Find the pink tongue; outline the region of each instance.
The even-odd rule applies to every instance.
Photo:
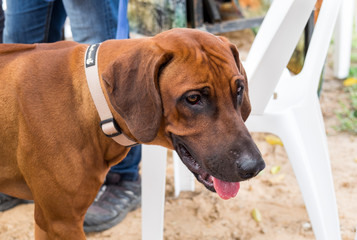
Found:
[[[226,182],[213,177],[212,176],[213,180],[214,187],[217,193],[222,199],[226,200],[232,198],[236,196],[238,192],[240,187],[240,183],[238,182]]]

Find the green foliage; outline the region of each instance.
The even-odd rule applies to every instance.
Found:
[[[350,132],[356,134],[357,134],[357,84],[347,87],[345,87],[345,91],[347,91],[349,97],[348,102],[347,104],[341,103],[340,102],[341,108],[342,109],[337,112],[337,117],[339,120],[340,124],[336,128],[337,130],[342,131]]]
[[[349,76],[352,77],[357,77],[357,67],[351,67],[349,71]],[[355,56],[357,60],[357,55],[355,55]],[[352,57],[351,60],[351,62],[353,62],[355,61],[352,61]]]
[[[345,103],[340,103],[341,109],[337,111],[337,117],[339,121],[339,126],[336,127],[337,130],[342,131],[351,132],[349,133],[357,134],[357,84],[352,83],[356,81],[350,81],[353,85],[345,83],[349,80],[356,80],[357,76],[357,32],[354,32],[352,42],[351,61],[351,65],[349,73],[349,78],[344,82],[345,86],[344,89],[348,95],[348,101]]]

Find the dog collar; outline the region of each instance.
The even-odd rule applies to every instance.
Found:
[[[137,143],[124,134],[119,126],[113,117],[106,100],[102,89],[100,83],[98,72],[97,60],[98,54],[97,54],[100,44],[100,43],[89,45],[86,51],[84,64],[85,68],[85,72],[90,92],[95,105],[101,120],[100,125],[103,132],[106,136],[111,138],[115,141],[121,145],[129,147],[137,145]]]

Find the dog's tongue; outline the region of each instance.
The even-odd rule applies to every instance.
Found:
[[[232,198],[236,196],[238,192],[240,187],[240,183],[238,182],[226,182],[213,177],[212,176],[213,180],[214,187],[217,193],[222,199],[226,200]]]

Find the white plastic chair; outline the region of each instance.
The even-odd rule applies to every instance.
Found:
[[[157,146],[142,145],[142,175],[141,173],[142,187],[142,236],[142,240],[162,240],[163,238],[164,215],[165,195],[165,186],[167,151],[165,148]]]
[[[141,173],[142,182],[142,240],[162,240],[163,238],[164,215],[165,195],[166,165],[167,155],[167,151],[164,147],[143,145],[142,148],[142,175]],[[174,160],[175,180],[175,196],[178,196],[181,190],[194,191],[194,177],[192,173],[188,171],[179,158],[175,151],[173,156]]]
[[[342,3],[336,24],[335,35],[335,44],[334,42],[335,47],[334,56],[334,66],[333,68],[335,77],[341,79],[348,77],[350,65],[351,53],[352,42],[353,28],[353,18],[355,10],[354,3],[355,0],[343,0]]]
[[[314,1],[308,0],[296,0],[288,4],[285,0],[275,0],[270,9],[276,8],[276,12],[269,11],[262,27],[266,32],[259,32],[254,42],[245,64],[248,75],[251,99],[253,111],[246,123],[250,131],[257,132],[269,132],[278,135],[282,140],[297,179],[310,219],[316,239],[321,240],[341,240],[338,214],[325,130],[317,92],[320,75],[324,64],[333,30],[334,25],[336,21],[341,0],[324,0],[321,9],[319,17],[314,30],[302,71],[297,76],[291,76],[285,67],[301,32],[314,5]],[[285,17],[278,30],[273,33],[267,31],[269,25],[273,25],[277,18],[272,14],[279,14],[279,9],[284,4],[291,9]],[[271,99],[274,91],[278,99]]]
[[[173,154],[174,172],[175,193],[175,197],[178,197],[181,191],[194,191],[195,189],[195,178],[194,176],[183,163],[176,152],[174,150]]]
[[[248,75],[251,101],[253,109],[252,113],[247,122],[248,130],[258,132],[270,132],[279,136],[282,140],[293,168],[302,193],[315,235],[317,240],[340,240],[341,238],[337,209],[323,120],[317,95],[318,82],[325,59],[341,0],[324,0],[316,26],[311,40],[304,67],[300,74],[292,77],[285,68],[315,4],[314,0],[274,0],[271,6],[249,53],[245,66]],[[155,173],[153,173],[150,163],[145,164],[147,157],[153,153],[144,146],[143,151],[143,202],[142,206],[143,220],[142,239],[153,240],[159,240],[163,238],[163,218],[165,170],[166,162],[160,160],[155,163]],[[193,190],[192,174],[188,180],[182,175],[189,170],[179,167],[175,173],[175,195],[179,194],[180,190]],[[158,179],[149,179],[145,173],[146,172]],[[278,99],[270,99],[275,91]],[[180,160],[175,160],[175,165],[181,165]],[[157,159],[159,155],[155,154],[151,159]]]

